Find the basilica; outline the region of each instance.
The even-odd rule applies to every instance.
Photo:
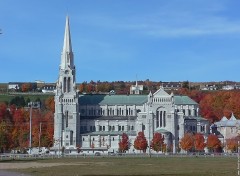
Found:
[[[174,95],[173,93],[169,94],[161,87],[155,92],[151,92],[147,95],[133,94],[123,95],[111,94],[80,94],[76,87],[76,68],[74,64],[74,56],[72,51],[72,47],[69,20],[67,16],[66,21],[63,48],[61,55],[61,59],[58,78],[56,85],[55,100],[54,131],[54,147],[58,148],[63,147],[68,148],[69,146],[80,147],[83,152],[101,152],[105,153],[118,151],[118,144],[121,139],[122,134],[125,133],[129,136],[130,146],[129,153],[136,153],[140,151],[135,150],[133,144],[138,132],[143,132],[149,144],[156,132],[161,133],[164,137],[165,143],[169,151],[176,153],[179,147],[179,141],[186,132],[201,133],[205,135],[209,134],[209,122],[199,116],[199,105],[187,96]]]

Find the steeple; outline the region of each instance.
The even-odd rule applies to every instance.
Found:
[[[64,39],[63,48],[62,52],[61,61],[61,69],[69,69],[67,68],[73,69],[74,65],[73,54],[72,49],[71,38],[70,31],[69,18],[67,15],[66,20],[65,30]]]

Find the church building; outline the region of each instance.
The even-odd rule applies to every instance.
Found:
[[[136,94],[123,95],[111,94],[80,94],[76,87],[76,73],[72,48],[69,21],[67,16],[66,21],[63,48],[61,56],[61,61],[59,69],[59,77],[56,85],[55,102],[54,131],[54,147],[70,147],[68,146],[81,147],[82,151],[92,153],[97,151],[106,153],[118,151],[118,144],[124,132],[128,135],[130,142],[130,146],[129,153],[140,152],[135,150],[133,144],[138,132],[144,132],[146,138],[149,144],[156,132],[161,133],[164,137],[169,151],[176,153],[179,146],[179,141],[186,132],[199,133],[206,135],[209,133],[209,122],[205,119],[199,116],[199,105],[187,96],[177,96],[172,93],[168,94],[162,87],[154,93],[150,92],[148,95]]]

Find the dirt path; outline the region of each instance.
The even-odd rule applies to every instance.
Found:
[[[47,167],[57,166],[61,165],[65,165],[68,163],[46,163],[30,162],[23,162],[19,163],[0,163],[0,169],[19,169],[32,168]]]

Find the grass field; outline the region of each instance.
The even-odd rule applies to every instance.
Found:
[[[12,99],[17,96],[23,96],[26,101],[28,98],[32,101],[34,101],[38,98],[40,98],[40,100],[44,102],[46,98],[47,100],[47,98],[52,96],[54,95],[44,94],[35,94],[37,95],[31,94],[0,94],[0,102],[10,102],[11,100]]]
[[[141,176],[188,176],[192,175],[197,176],[232,176],[237,175],[237,157],[226,158],[228,157],[158,157],[152,158],[144,157],[140,158],[112,157],[114,158],[108,157],[96,157],[94,158],[74,158],[52,159],[47,159],[35,161],[28,161],[29,167],[31,162],[37,162],[39,165],[39,167],[33,167],[25,169],[15,169],[15,171],[35,176],[55,176],[53,175],[62,176],[86,176],[101,175],[108,176],[112,175],[125,176]],[[19,162],[27,162],[25,161],[6,161],[10,163],[8,164]],[[49,167],[41,166],[43,163]]]

